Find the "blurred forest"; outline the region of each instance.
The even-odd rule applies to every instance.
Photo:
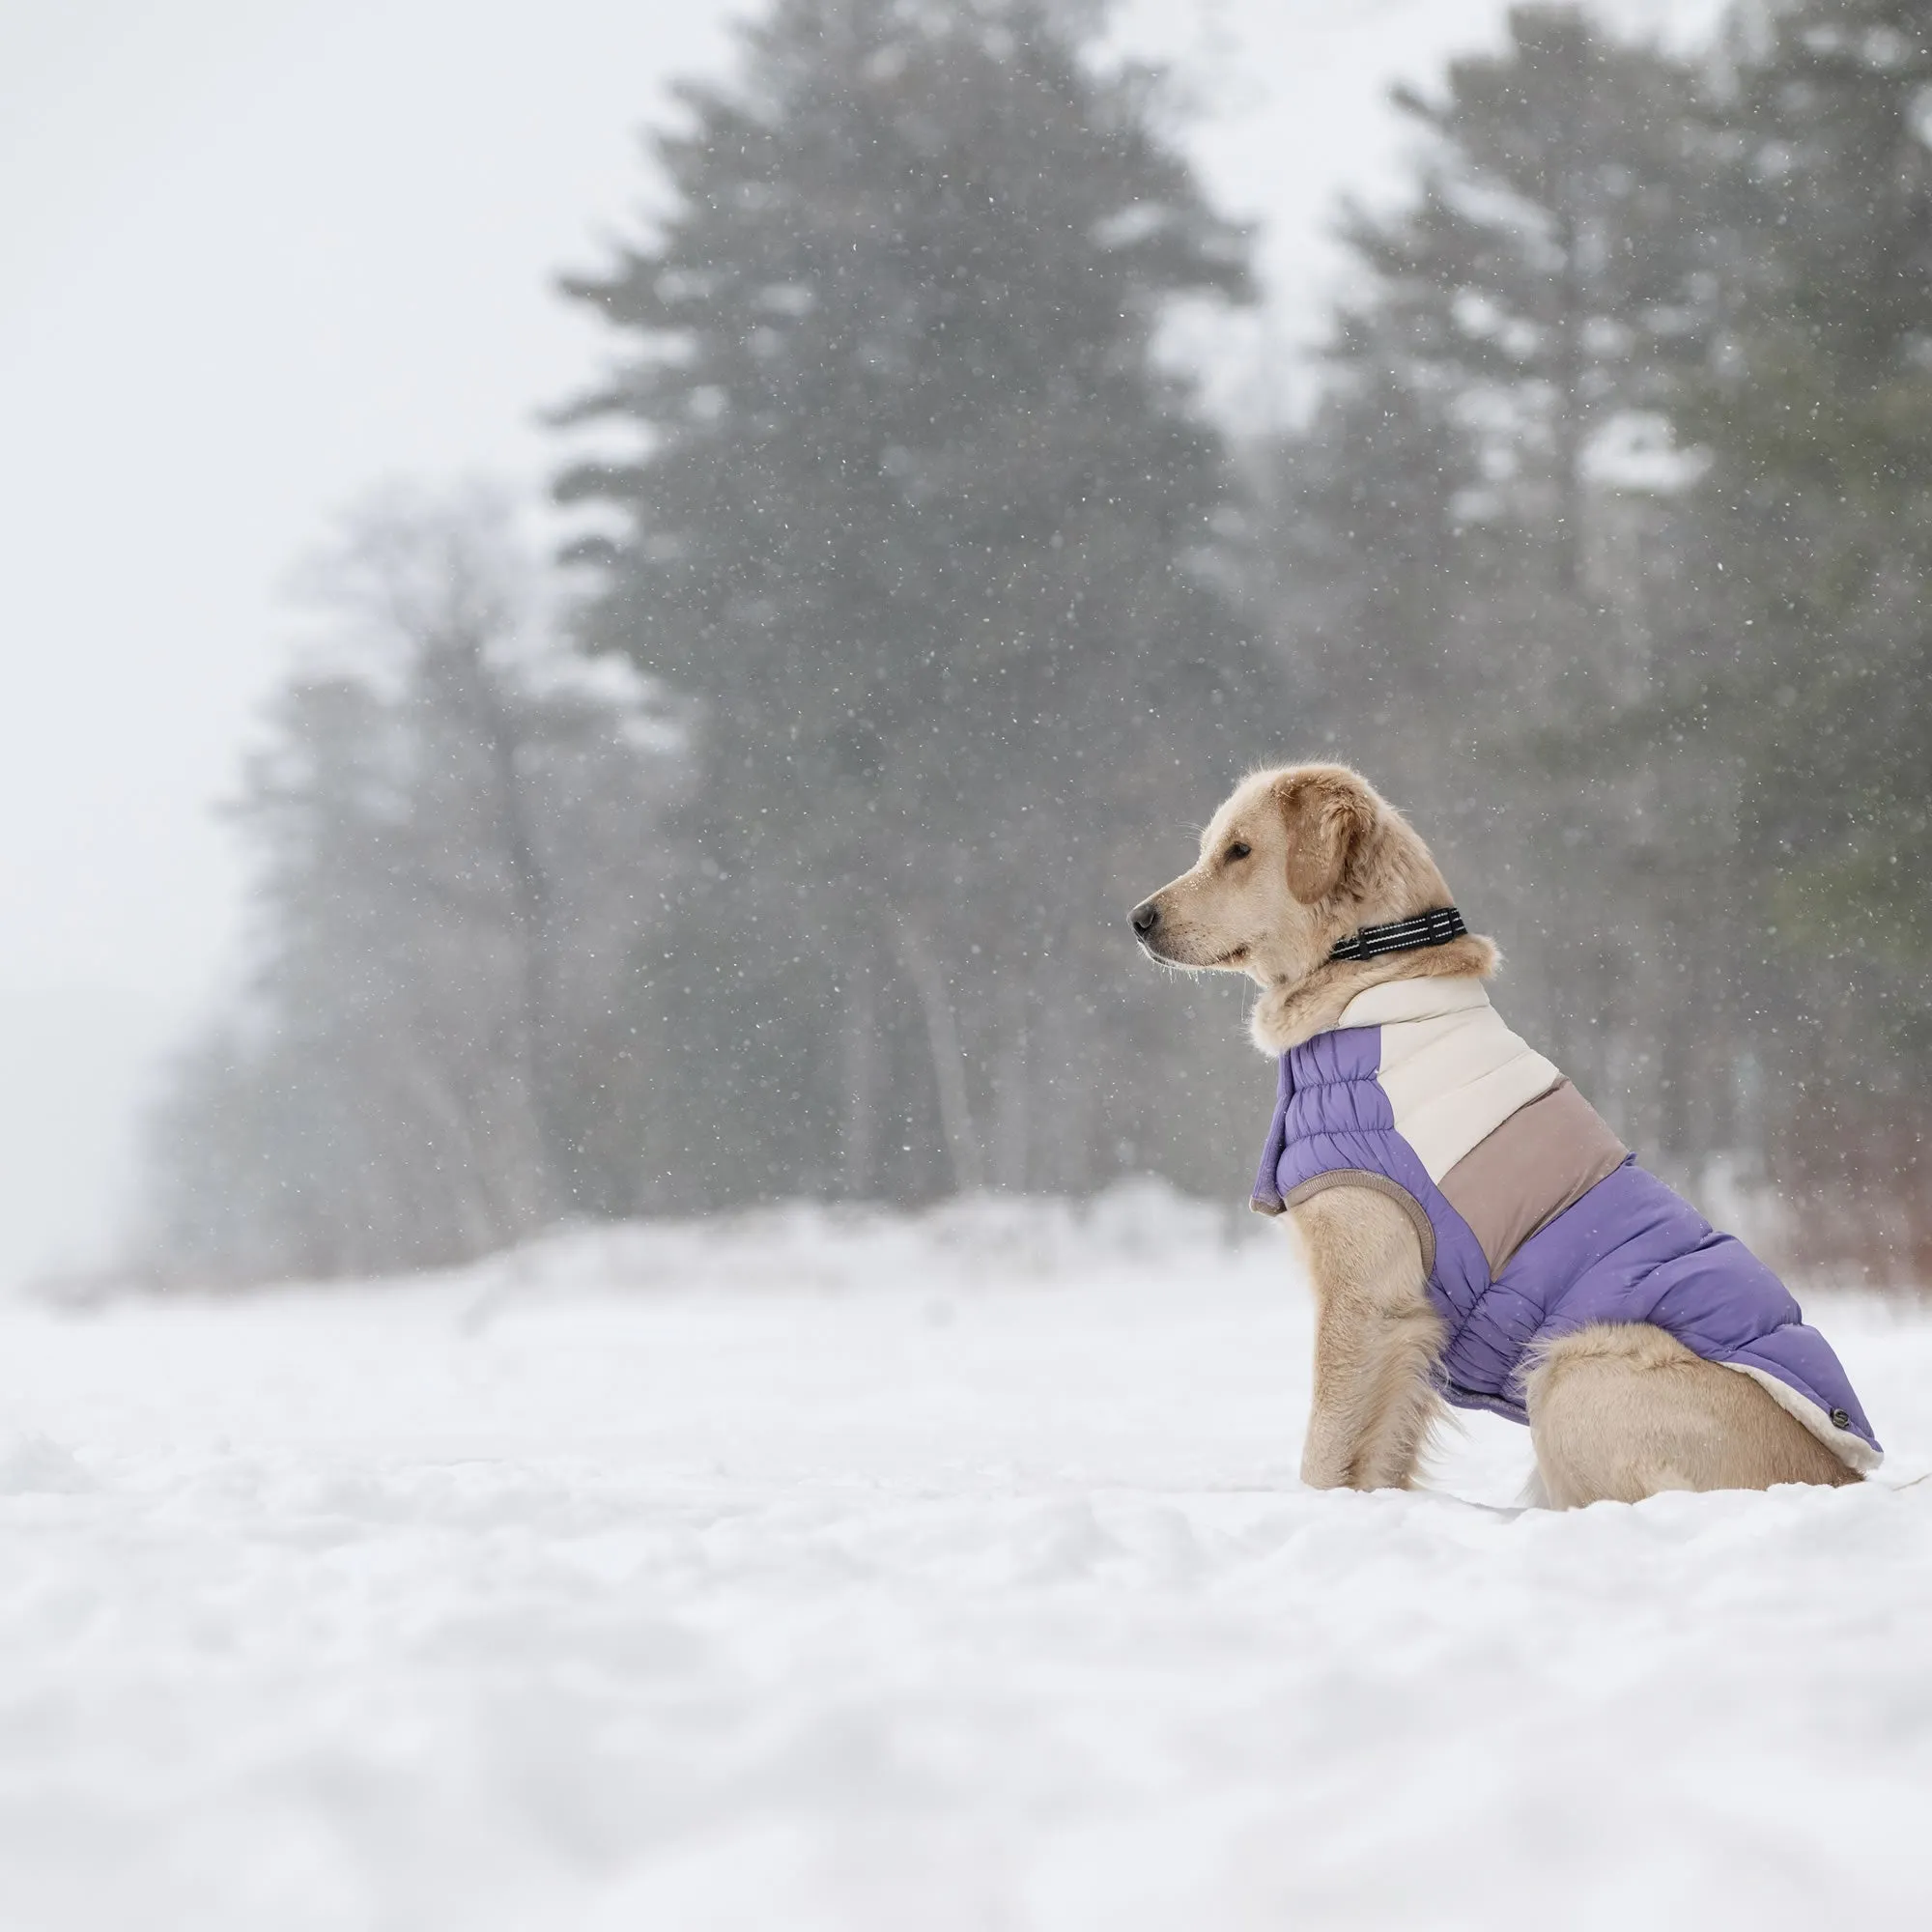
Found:
[[[727,89],[688,89],[655,157],[671,194],[660,225],[564,292],[609,322],[612,363],[564,419],[603,425],[633,452],[565,469],[557,494],[586,517],[561,620],[546,619],[498,509],[468,500],[378,502],[322,566],[341,643],[290,680],[234,810],[258,866],[253,974],[244,1007],[185,1054],[153,1133],[156,1254],[176,1272],[244,1279],[464,1260],[567,1216],[696,1211],[787,1196],[911,1202],[978,1187],[1084,1193],[1134,1172],[1233,1199],[1245,1189],[1273,1078],[1241,1037],[1236,986],[1164,981],[1128,943],[1126,907],[1189,861],[1194,829],[1247,763],[1312,754],[1356,762],[1433,839],[1470,923],[1505,948],[1499,1004],[1653,1164],[1715,1212],[1777,1190],[1786,1258],[1925,1278],[1932,1265],[1928,630],[1932,509],[1932,0],[1746,0],[1694,58],[1623,41],[1571,6],[1517,9],[1506,42],[1399,102],[1417,135],[1414,191],[1395,212],[1342,212],[1356,266],[1305,421],[1263,438],[1218,431],[1158,350],[1175,300],[1251,301],[1244,235],[1208,207],[1178,145],[1158,75],[1097,58],[1102,10],[1060,0],[773,0]]]

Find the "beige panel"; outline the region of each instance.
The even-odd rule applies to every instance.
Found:
[[[1438,1182],[1444,1196],[1476,1235],[1494,1277],[1523,1241],[1622,1164],[1628,1151],[1568,1080],[1517,1111],[1454,1164]]]

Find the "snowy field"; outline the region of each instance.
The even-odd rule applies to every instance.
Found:
[[[1310,1494],[1296,1484],[1310,1325],[1278,1233],[1145,1195],[1118,1196],[1093,1214],[979,1207],[910,1223],[781,1216],[726,1227],[583,1233],[437,1281],[75,1312],[0,1305],[0,1923],[9,1932],[1032,1932],[1322,1927],[1924,1927],[1932,1910],[1932,1484],[1906,1486],[1932,1465],[1932,1314],[1814,1295],[1892,1455],[1861,1491],[1667,1498],[1562,1516],[1514,1510],[1527,1436],[1481,1417],[1417,1495]]]

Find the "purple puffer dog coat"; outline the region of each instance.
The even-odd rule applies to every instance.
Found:
[[[1447,1328],[1438,1384],[1448,1401],[1526,1421],[1520,1374],[1530,1350],[1591,1323],[1655,1323],[1703,1358],[1747,1374],[1854,1469],[1875,1468],[1883,1454],[1839,1360],[1776,1277],[1735,1237],[1715,1233],[1688,1203],[1638,1165],[1560,1072],[1505,1027],[1477,978],[1414,978],[1383,983],[1355,998],[1334,1030],[1317,1035],[1281,1056],[1278,1102],[1251,1205],[1274,1215],[1330,1185],[1366,1185],[1394,1198],[1410,1215],[1421,1242],[1431,1296]]]

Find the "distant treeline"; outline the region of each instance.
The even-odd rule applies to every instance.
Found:
[[[1157,76],[1094,55],[1092,11],[1046,0],[776,0],[727,90],[690,89],[657,156],[672,194],[660,226],[568,293],[607,317],[623,353],[569,419],[603,421],[635,454],[572,468],[558,494],[595,508],[562,639],[523,611],[501,525],[471,505],[387,505],[361,519],[329,569],[344,642],[290,683],[236,808],[259,867],[252,980],[238,1011],[185,1056],[154,1134],[155,1251],[175,1271],[241,1277],[402,1267],[462,1259],[568,1215],[692,1211],[790,1195],[909,1201],[978,1186],[1081,1192],[1134,1170],[1238,1197],[1269,1098],[1230,986],[1165,983],[1133,956],[1124,909],[1186,862],[1192,829],[1248,761],[1315,753],[1357,762],[1435,842],[1467,917],[1505,947],[1504,1005],[1649,1157],[1708,1197],[1776,1184],[1798,1254],[1897,1273],[1932,1266],[1928,625],[1932,565],[1932,3],[1744,5],[1694,60],[1621,40],[1573,8],[1518,9],[1502,51],[1460,61],[1428,96],[1403,98],[1424,158],[1400,212],[1344,215],[1358,270],[1305,425],[1230,446],[1151,351],[1175,298],[1250,298],[1244,234],[1216,216],[1168,136]]]

